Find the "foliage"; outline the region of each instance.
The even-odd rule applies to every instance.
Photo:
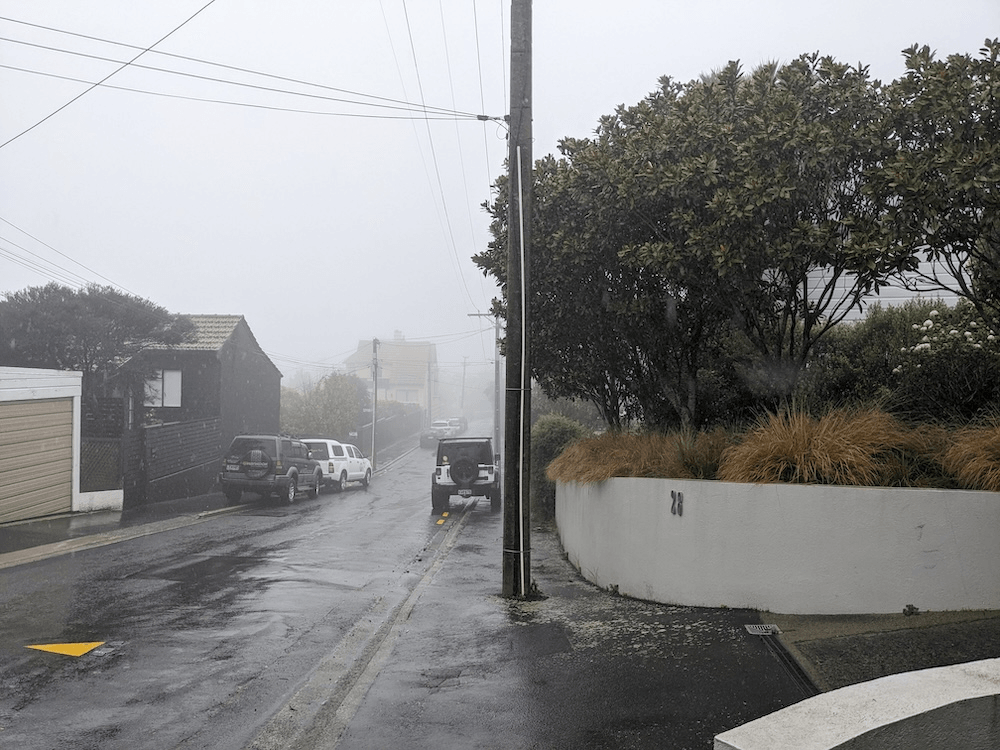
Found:
[[[733,436],[719,427],[709,432],[677,431],[668,434],[658,433],[644,433],[608,432],[596,437],[578,441],[567,448],[548,466],[547,475],[552,481],[599,482],[615,477],[629,476],[642,477],[669,477],[689,479],[703,479],[714,478],[723,451],[733,440]]]
[[[532,428],[530,442],[530,486],[532,511],[542,519],[550,519],[554,516],[555,502],[555,483],[548,479],[545,472],[549,464],[569,445],[585,436],[588,432],[584,426],[561,415],[547,415],[539,418]]]
[[[972,426],[959,430],[944,456],[943,463],[946,471],[956,476],[960,486],[967,489],[1000,492],[1000,423],[994,418],[989,424]]]
[[[301,436],[328,437],[347,441],[349,432],[356,430],[361,422],[362,412],[371,402],[366,382],[353,376],[331,374],[326,376],[313,388],[304,392],[282,386],[280,416],[280,427],[282,432]]]
[[[987,427],[955,433],[938,424],[907,425],[886,412],[871,408],[830,410],[818,419],[799,409],[769,413],[744,435],[720,428],[698,432],[683,430],[665,434],[608,433],[573,443],[549,465],[547,476],[554,481],[589,483],[623,476],[689,479],[711,479],[747,483],[776,483],[781,482],[877,486],[954,488],[960,486],[987,489],[1000,476],[999,421],[991,422]],[[958,452],[953,446],[969,446]]]
[[[552,415],[557,415],[565,417],[591,430],[598,430],[603,428],[606,424],[592,402],[579,399],[553,399],[546,395],[535,382],[532,388],[531,403],[532,421],[533,425],[545,416]]]
[[[880,114],[881,90],[863,67],[854,68],[810,54],[784,66],[766,65],[746,76],[735,61],[714,75],[682,85],[663,77],[659,89],[638,104],[602,118],[593,139],[563,139],[560,160],[547,156],[536,163],[531,266],[532,373],[548,395],[591,400],[613,428],[637,422],[654,429],[707,424],[703,387],[744,378],[745,392],[766,403],[788,396],[812,348],[870,292],[885,283],[901,261],[882,254],[877,229],[880,208],[862,188],[864,174],[886,157]],[[506,181],[501,179],[491,211],[494,242],[474,261],[504,285],[506,278]],[[734,364],[722,342],[741,335],[751,355]]]
[[[883,167],[869,175],[868,191],[875,201],[887,207],[882,227],[885,243],[906,260],[911,272],[910,288],[947,290],[969,300],[994,329],[1000,329],[1000,121],[997,90],[1000,85],[1000,39],[986,40],[979,56],[953,55],[938,61],[928,46],[905,49],[907,73],[888,88],[885,133],[896,148]],[[932,263],[917,265],[924,256]]]
[[[149,345],[177,345],[194,329],[191,321],[184,316],[171,314],[165,309],[145,299],[121,292],[110,286],[90,285],[80,290],[53,283],[40,287],[33,287],[5,294],[0,304],[0,365],[82,371],[84,396],[90,398],[122,369],[129,360]]]
[[[753,483],[788,482],[792,483],[878,486],[908,484],[910,479],[899,468],[919,461],[927,453],[928,445],[918,434],[884,411],[873,409],[837,409],[816,418],[803,411],[788,410],[766,415],[744,437],[740,443],[727,449],[723,456],[718,475],[722,481]]]
[[[883,307],[877,303],[871,306],[863,320],[838,326],[815,347],[809,360],[798,390],[796,401],[816,414],[833,407],[882,403],[893,401],[896,376],[893,372],[906,356],[902,351],[920,342],[920,335],[916,329],[936,309],[947,309],[946,305],[938,301],[911,300],[904,304]]]
[[[963,423],[1000,406],[1000,342],[992,329],[987,326],[970,303],[961,299],[952,310],[943,304],[929,311],[926,319],[911,326],[918,341],[900,349],[900,362],[892,371],[893,396],[891,402],[895,410],[915,419],[945,420]]]

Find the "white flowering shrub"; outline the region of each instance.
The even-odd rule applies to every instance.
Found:
[[[949,421],[967,421],[997,407],[1000,403],[1000,342],[996,332],[984,323],[970,304],[960,301],[953,309],[945,306],[932,310],[923,322],[912,324],[914,334],[919,340],[911,345],[901,347],[899,362],[893,369],[893,401],[898,410],[915,417]]]

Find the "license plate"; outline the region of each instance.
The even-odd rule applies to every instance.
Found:
[[[472,495],[472,491],[469,489],[463,489],[459,490],[458,494],[463,497],[469,497]]]
[[[226,471],[231,472],[238,472],[239,468],[238,465],[227,465],[226,467]]]

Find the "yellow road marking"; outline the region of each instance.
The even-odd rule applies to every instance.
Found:
[[[25,646],[27,648],[59,654],[79,657],[104,644],[106,642],[84,642],[82,643],[73,643],[34,645]]]
[[[440,519],[436,521],[436,525],[442,525],[446,522],[445,521],[444,519]]]

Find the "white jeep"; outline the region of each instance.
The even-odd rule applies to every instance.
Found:
[[[439,441],[437,449],[437,464],[432,477],[432,512],[437,514],[448,510],[451,495],[466,497],[479,496],[490,499],[492,510],[499,510],[501,503],[501,494],[499,458],[494,452],[491,437],[470,437],[466,438],[444,438]]]

